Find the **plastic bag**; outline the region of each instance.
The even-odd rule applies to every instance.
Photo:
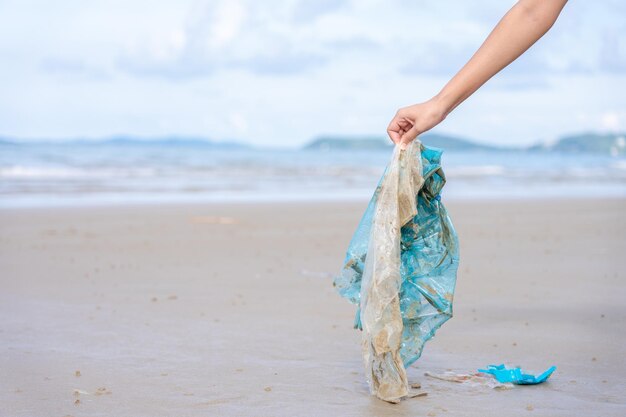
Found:
[[[362,329],[362,353],[370,392],[383,400],[395,402],[408,395],[410,390],[405,369],[420,357],[425,342],[432,337],[437,329],[452,316],[452,303],[459,261],[458,238],[439,194],[446,180],[440,164],[441,150],[424,146],[417,138],[403,150],[397,145],[349,245],[341,273],[335,277],[333,283],[340,295],[359,306],[355,319],[355,328]]]

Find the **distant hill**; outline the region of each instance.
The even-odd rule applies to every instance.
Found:
[[[370,137],[348,136],[323,136],[315,139],[305,145],[302,149],[309,150],[320,150],[324,151],[337,150],[365,150],[388,149],[394,144],[390,140],[382,137]]]
[[[561,138],[553,144],[549,145],[535,145],[528,148],[529,151],[542,152],[586,153],[595,153],[615,156],[626,155],[626,133],[601,134],[593,133],[582,133],[582,134],[566,136]]]
[[[201,137],[179,136],[171,136],[151,138],[144,139],[131,136],[117,136],[98,140],[96,142],[103,144],[145,145],[174,146],[198,146],[220,148],[247,148],[251,146],[240,142],[230,141],[215,141]]]
[[[450,151],[466,152],[481,151],[580,153],[619,156],[626,156],[626,133],[617,133],[603,134],[590,132],[564,136],[551,144],[540,144],[524,147],[511,147],[497,146],[479,143],[462,137],[428,132],[419,138],[426,145]],[[250,144],[229,140],[212,140],[203,137],[189,136],[166,136],[147,138],[125,135],[119,135],[97,139],[91,138],[45,139],[18,139],[10,137],[0,137],[0,146],[7,147],[27,145],[58,146],[146,146],[199,147],[224,150],[253,149],[266,149],[261,147],[254,147]],[[329,151],[388,150],[392,148],[393,144],[387,136],[362,136],[324,135],[316,138],[301,148],[305,150]]]
[[[426,133],[419,137],[423,144],[430,146],[448,150],[459,151],[504,151],[519,150],[518,148],[502,147],[477,143],[467,139],[459,137],[433,133]]]
[[[324,151],[335,150],[367,150],[388,149],[394,145],[388,137],[369,137],[347,136],[323,136],[315,139],[304,146],[303,149],[308,150],[320,150]],[[476,143],[466,139],[458,137],[446,135],[429,133],[420,136],[420,140],[426,145],[443,149],[457,151],[463,151],[486,150],[494,151],[499,150],[511,150],[508,148],[503,148]]]
[[[539,144],[526,147],[508,147],[483,144],[461,137],[434,133],[426,133],[419,138],[425,145],[452,151],[468,152],[475,151],[538,152],[575,153],[584,153],[601,154],[615,156],[626,156],[626,133],[601,134],[597,133],[586,133],[564,136],[551,145]],[[386,137],[323,136],[315,139],[302,148],[308,150],[367,150],[388,149],[394,144]]]

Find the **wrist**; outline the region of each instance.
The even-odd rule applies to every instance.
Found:
[[[441,92],[434,96],[431,100],[432,103],[441,115],[443,119],[452,111],[455,106],[454,100],[446,92],[442,90]]]

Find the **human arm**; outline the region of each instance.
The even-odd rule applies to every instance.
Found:
[[[568,0],[520,0],[506,13],[473,56],[443,88],[440,92],[428,101],[399,109],[388,126],[387,131],[392,141],[403,146],[411,142],[420,134],[431,129],[445,119],[447,115],[492,77],[520,56],[551,28]]]

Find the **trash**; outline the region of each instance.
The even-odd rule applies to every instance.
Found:
[[[341,272],[334,279],[333,284],[341,296],[358,306],[353,327],[362,330],[362,352],[370,392],[383,400],[393,402],[410,394],[406,374],[406,368],[419,358],[425,342],[431,338],[439,327],[452,316],[452,303],[459,260],[458,239],[451,221],[441,199],[440,192],[446,181],[440,162],[442,150],[424,146],[418,138],[403,150],[396,144],[390,163],[386,168],[350,242]]]
[[[429,394],[428,393],[424,391],[412,389],[409,389],[408,393],[404,396],[392,399],[386,399],[385,401],[390,402],[388,403],[398,404],[403,400],[409,399],[412,398],[425,397]]]
[[[409,398],[424,397],[428,395],[428,393],[424,391],[415,390],[410,390],[408,395],[406,396],[407,400]]]
[[[547,380],[556,369],[556,366],[552,366],[538,376],[523,373],[519,367],[507,369],[503,363],[499,365],[489,365],[487,369],[480,369],[477,371],[484,373],[491,374],[500,382],[511,382],[515,384],[526,385],[538,384]]]
[[[99,387],[94,393],[94,395],[98,396],[101,395],[109,395],[113,393],[105,387]]]
[[[459,374],[447,371],[442,374],[438,374],[429,372],[425,372],[425,375],[429,377],[446,381],[466,384],[472,386],[486,386],[490,388],[501,390],[514,388],[513,384],[498,381],[491,377],[488,377],[481,373],[465,374]]]

